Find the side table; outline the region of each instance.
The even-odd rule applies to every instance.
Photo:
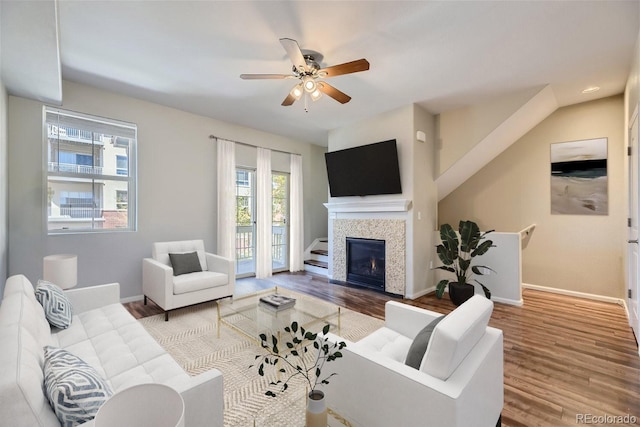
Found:
[[[98,411],[95,418],[95,427],[111,427],[115,426],[122,427],[137,426],[172,427],[184,427],[184,402],[181,395],[171,387],[159,384],[151,383],[136,385],[116,393],[103,404]]]

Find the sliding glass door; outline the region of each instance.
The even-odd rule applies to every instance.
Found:
[[[255,224],[255,171],[247,169],[236,169],[236,176],[236,276],[243,277],[254,275],[256,267],[255,256],[256,241]]]
[[[288,246],[289,232],[288,228],[289,200],[289,174],[273,172],[272,177],[272,201],[273,205],[272,214],[272,268],[274,272],[288,270],[289,266],[288,261]]]
[[[255,183],[256,177],[255,170],[243,168],[237,168],[236,173],[236,277],[245,277],[255,275],[256,263],[256,187]],[[272,268],[274,272],[288,270],[289,266],[288,260],[289,232],[288,226],[289,204],[289,174],[273,172],[272,178]]]

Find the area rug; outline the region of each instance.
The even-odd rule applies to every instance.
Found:
[[[266,390],[275,390],[268,384],[276,379],[276,372],[271,372],[263,377],[259,376],[255,367],[249,368],[255,361],[255,355],[263,353],[257,342],[222,324],[218,335],[217,309],[215,301],[173,311],[168,322],[164,322],[164,314],[144,318],[139,321],[159,343],[182,367],[189,375],[195,375],[213,368],[220,370],[224,378],[224,427],[237,427],[254,426],[255,417],[264,417],[265,413],[273,414],[273,425],[304,426],[304,411],[290,409],[300,407],[299,402],[303,401],[306,392],[305,383],[298,381],[291,382],[289,390],[274,399],[265,395]],[[357,341],[382,326],[384,321],[342,308],[341,317],[341,336],[350,341]],[[331,367],[327,364],[324,371],[331,372]],[[287,291],[295,296],[295,292]]]

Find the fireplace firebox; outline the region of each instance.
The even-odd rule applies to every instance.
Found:
[[[347,283],[362,286],[385,292],[385,240],[354,238],[346,237],[347,278]]]

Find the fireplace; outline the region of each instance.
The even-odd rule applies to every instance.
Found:
[[[348,283],[366,287],[381,291],[385,291],[385,241],[373,239],[355,238],[346,237],[346,261],[347,273],[346,278]]]

